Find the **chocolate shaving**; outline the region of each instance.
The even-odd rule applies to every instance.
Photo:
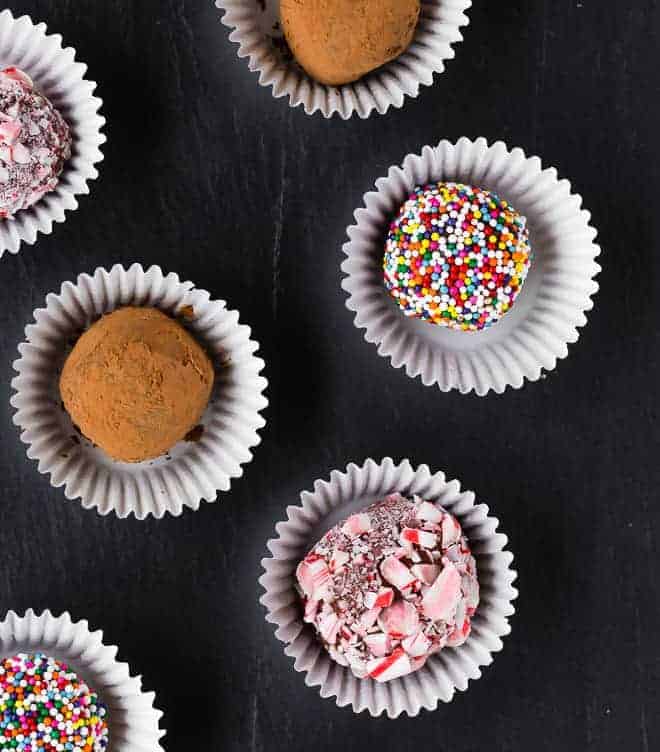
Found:
[[[204,427],[201,423],[189,431],[184,438],[185,441],[190,442],[198,442],[202,438],[204,431]]]

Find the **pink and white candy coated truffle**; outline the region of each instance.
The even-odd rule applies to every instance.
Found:
[[[370,677],[382,683],[419,670],[430,656],[445,647],[457,647],[467,639],[479,600],[479,588],[475,561],[458,521],[438,504],[394,493],[335,526],[315,545],[296,570],[297,587],[303,603],[305,621],[313,626],[330,655],[337,663],[349,667],[358,678]]]
[[[16,212],[29,207],[57,186],[64,164],[71,154],[71,137],[69,128],[61,115],[45,97],[35,90],[33,82],[24,72],[13,66],[0,71],[0,219],[11,218]]]

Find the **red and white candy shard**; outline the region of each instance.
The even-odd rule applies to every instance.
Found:
[[[13,66],[0,71],[0,219],[10,219],[15,213],[32,205],[57,186],[65,162],[71,155],[71,137],[69,128],[61,115],[45,97],[35,90],[33,83],[25,73]]]
[[[475,560],[457,519],[438,504],[394,493],[340,523],[325,534],[296,569],[297,588],[304,606],[304,620],[312,625],[333,659],[359,677],[385,682],[419,670],[430,656],[443,648],[460,646],[470,635],[471,621],[479,602],[479,587]]]

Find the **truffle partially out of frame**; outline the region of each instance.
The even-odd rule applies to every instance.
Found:
[[[397,57],[407,49],[413,38],[420,14],[420,0],[281,0],[280,9],[281,22],[288,43],[297,61],[311,77],[323,84],[338,86],[355,81]]]
[[[0,219],[9,219],[18,211],[27,209],[56,187],[65,162],[70,157],[72,140],[69,128],[62,116],[46,97],[36,90],[32,81],[27,74],[15,67],[9,67],[0,71]]]

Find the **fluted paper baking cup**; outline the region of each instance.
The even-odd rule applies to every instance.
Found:
[[[300,506],[287,507],[287,519],[276,526],[277,537],[267,543],[272,556],[261,561],[265,572],[259,580],[266,593],[260,598],[267,611],[266,620],[276,626],[276,637],[286,644],[285,653],[295,659],[294,668],[305,675],[306,685],[319,688],[322,698],[334,697],[338,706],[350,706],[357,713],[367,710],[373,717],[385,713],[392,718],[404,713],[414,717],[423,709],[434,710],[440,701],[449,702],[457,690],[467,690],[469,680],[481,677],[481,667],[491,664],[494,654],[502,649],[502,637],[510,633],[509,619],[515,612],[512,602],[518,595],[513,585],[517,575],[512,568],[513,556],[506,549],[507,537],[497,532],[498,520],[490,516],[487,505],[475,503],[475,494],[462,490],[457,480],[447,481],[443,472],[431,472],[426,464],[414,468],[408,460],[397,463],[387,457],[380,464],[369,458],[361,467],[350,463],[345,471],[332,471],[329,481],[316,480],[313,492],[302,492]],[[459,520],[476,560],[480,587],[480,603],[472,621],[472,632],[467,641],[458,648],[445,648],[429,658],[424,667],[413,673],[386,683],[356,678],[350,669],[332,661],[309,624],[304,623],[294,583],[296,567],[322,535],[338,522],[394,491],[406,496],[416,495],[433,502],[438,502]]]
[[[69,665],[99,696],[108,709],[109,752],[163,752],[160,740],[166,732],[158,726],[163,713],[154,707],[155,693],[142,690],[141,676],[132,676],[128,664],[116,661],[117,647],[104,645],[102,631],[90,631],[87,621],[73,621],[68,613],[55,617],[48,610],[37,616],[31,608],[23,616],[10,611],[0,623],[0,658],[10,657],[21,652],[31,653],[42,652]]]
[[[463,138],[454,144],[443,140],[435,149],[427,145],[420,155],[407,155],[401,167],[391,167],[387,176],[376,181],[376,191],[365,194],[364,207],[355,212],[356,224],[348,228],[349,242],[345,243],[342,287],[348,294],[347,307],[355,313],[354,326],[365,330],[364,339],[377,345],[379,355],[389,358],[395,368],[404,367],[410,378],[419,376],[425,385],[436,385],[443,391],[475,392],[482,397],[491,390],[500,394],[509,386],[520,389],[526,380],[535,381],[568,355],[568,345],[578,341],[578,329],[587,323],[586,313],[593,307],[592,297],[599,289],[594,279],[601,269],[595,260],[601,251],[594,241],[597,234],[579,195],[572,193],[569,181],[558,179],[555,168],[543,168],[539,157],[526,157],[521,148],[508,149],[502,141],[489,145],[483,137],[474,141]],[[383,258],[388,225],[415,186],[438,181],[453,181],[476,185],[499,194],[527,218],[533,257],[529,275],[513,307],[496,325],[479,332],[461,332],[403,316],[386,291],[383,279]]]
[[[96,508],[101,515],[114,511],[120,518],[133,514],[139,519],[181,514],[184,507],[198,509],[201,501],[214,501],[219,491],[228,491],[232,479],[242,476],[242,466],[252,459],[251,449],[261,441],[258,432],[266,423],[259,413],[268,405],[263,393],[268,381],[260,375],[265,363],[254,355],[258,348],[248,326],[239,324],[239,313],[227,309],[225,301],[211,299],[210,294],[172,273],[165,275],[157,265],[144,270],[138,263],[126,269],[116,264],[110,271],[99,267],[92,276],[81,274],[76,283],[64,282],[60,293],[47,295],[46,307],[35,311],[33,324],[26,327],[26,341],[19,346],[20,357],[13,365],[18,374],[12,381],[14,421],[21,429],[21,440],[28,445],[27,456],[38,461],[39,472],[50,474],[53,487],[63,486],[67,499],[80,498],[85,508]],[[78,433],[61,403],[59,381],[62,365],[79,334],[102,315],[124,305],[153,306],[172,316],[185,311],[185,319],[178,318],[206,350],[214,364],[216,377],[210,402],[200,422],[204,429],[197,441],[180,441],[166,456],[136,464],[114,461]]]
[[[319,110],[327,119],[336,114],[347,120],[354,114],[367,119],[374,111],[382,115],[391,107],[402,108],[406,97],[417,98],[421,85],[432,86],[434,74],[443,72],[446,61],[454,57],[453,45],[462,40],[461,28],[470,23],[466,12],[471,6],[471,0],[430,0],[422,2],[420,20],[412,43],[402,55],[354,83],[340,86],[328,86],[313,80],[293,59],[284,39],[279,22],[279,0],[215,0],[216,7],[225,12],[221,21],[231,29],[230,40],[239,45],[238,58],[248,57],[249,70],[259,73],[259,85],[271,88],[274,98],[288,96],[291,108],[301,105],[309,116]]]
[[[103,158],[100,148],[107,138],[100,132],[106,120],[97,113],[103,102],[93,94],[97,83],[84,79],[88,66],[75,60],[76,51],[70,47],[63,47],[61,35],[47,34],[45,23],[35,23],[27,16],[15,18],[8,9],[0,13],[0,67],[16,66],[26,72],[34,82],[37,89],[48,98],[60,112],[70,127],[72,139],[72,154],[65,164],[57,186],[30,208],[17,212],[13,218],[0,221],[0,257],[6,252],[17,253],[22,242],[29,244],[35,243],[38,233],[51,234],[54,222],[64,222],[66,211],[78,208],[76,196],[89,193],[88,181],[98,177],[96,166]]]

